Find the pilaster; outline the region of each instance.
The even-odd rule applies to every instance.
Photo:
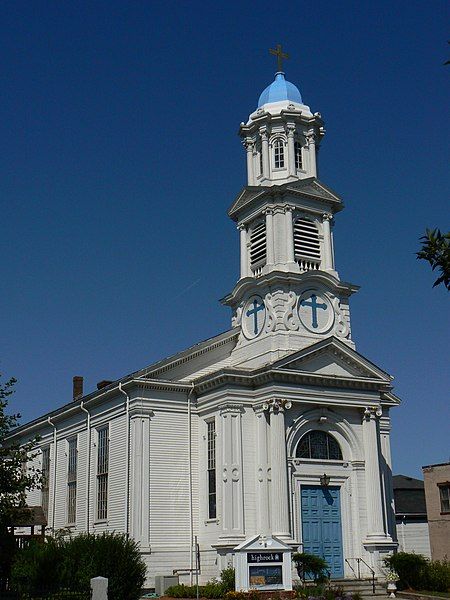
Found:
[[[322,220],[324,243],[324,270],[333,270],[333,259],[332,250],[331,231],[331,227],[332,215],[329,213],[324,213],[322,216]]]
[[[286,444],[285,421],[285,411],[291,407],[291,402],[280,399],[273,399],[265,405],[266,410],[269,410],[270,420],[270,448],[271,454],[270,458],[271,470],[271,508],[272,516],[271,523],[273,535],[285,540],[290,539],[288,482]]]
[[[257,439],[257,449],[256,462],[257,466],[256,481],[257,515],[256,521],[257,527],[257,532],[263,535],[267,535],[271,532],[270,523],[269,498],[269,478],[268,445],[268,426],[266,414],[262,407],[255,408]]]
[[[266,209],[264,213],[266,218],[266,253],[267,251],[266,264],[269,265],[273,265],[275,257],[274,254],[274,234],[273,215],[273,211],[270,209]]]
[[[150,420],[153,413],[150,411],[133,410],[131,413],[130,419],[131,423],[131,481],[130,532],[133,538],[140,543],[142,548],[147,548],[149,545],[149,525],[150,503]]]
[[[317,177],[317,172],[316,149],[316,137],[314,132],[309,132],[305,137],[307,142],[309,153],[309,168],[310,172],[308,176]]]
[[[252,186],[255,185],[254,164],[253,156],[253,152],[254,144],[252,140],[246,139],[243,143],[246,150],[247,160],[248,185]]]
[[[237,403],[228,403],[220,406],[222,469],[222,529],[221,540],[238,538],[244,534],[244,513],[242,473],[242,425],[241,421],[243,410],[242,405]]]
[[[295,125],[291,124],[287,124],[288,155],[288,166],[289,176],[296,176],[295,157],[294,137],[295,129]]]
[[[249,260],[248,245],[248,236],[246,228],[244,225],[240,225],[238,228],[240,232],[240,262],[241,278],[249,277],[250,272]]]
[[[270,171],[269,148],[269,142],[267,128],[262,126],[259,131],[261,139],[262,154],[263,160],[263,177],[268,180],[270,176]]]

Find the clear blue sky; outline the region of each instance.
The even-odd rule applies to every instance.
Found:
[[[114,379],[229,328],[230,314],[217,300],[231,290],[238,276],[238,235],[225,211],[244,183],[245,156],[236,131],[256,105],[261,90],[272,81],[275,64],[267,49],[280,42],[292,57],[286,66],[287,78],[299,86],[305,102],[325,117],[327,133],[320,151],[320,178],[343,196],[347,209],[338,215],[335,232],[337,266],[342,278],[363,286],[351,303],[353,334],[359,352],[395,376],[395,391],[404,401],[393,417],[393,472],[419,476],[421,465],[449,460],[449,294],[442,288],[432,290],[434,278],[427,264],[415,260],[419,237],[427,226],[449,230],[449,68],[442,65],[450,57],[449,4],[443,1],[244,2],[25,2],[3,3],[0,30],[0,137],[3,151],[0,166],[1,236],[0,371],[20,380],[11,406],[29,420],[70,400],[72,375],[83,375],[89,392],[100,379]]]

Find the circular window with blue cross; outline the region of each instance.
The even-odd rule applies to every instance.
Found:
[[[300,320],[304,327],[311,332],[316,333],[323,333],[329,330],[332,326],[334,322],[334,310],[330,302],[325,295],[313,290],[309,290],[302,293],[299,299],[298,306],[298,312]]]
[[[264,327],[266,318],[266,308],[263,299],[257,295],[252,295],[245,304],[242,315],[242,327],[244,335],[248,339],[256,338],[262,331]]]

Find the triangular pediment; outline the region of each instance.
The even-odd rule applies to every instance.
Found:
[[[242,210],[252,204],[257,200],[261,200],[266,196],[268,202],[272,202],[271,198],[276,195],[278,197],[281,192],[284,196],[288,194],[292,197],[298,196],[302,196],[325,202],[334,207],[335,212],[342,208],[342,199],[330,188],[313,177],[311,178],[303,179],[281,185],[265,186],[245,186],[238,195],[229,209],[228,213],[231,218],[236,219]]]
[[[389,375],[347,345],[332,337],[315,344],[282,359],[273,364],[272,368],[283,370],[311,373],[324,376],[378,380],[385,383],[393,380]]]

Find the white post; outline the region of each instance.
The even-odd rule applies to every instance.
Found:
[[[270,403],[270,410],[271,466],[271,487],[272,527],[272,534],[286,539],[290,537],[289,524],[289,504],[288,491],[287,468],[286,437],[284,411],[290,407],[290,402],[278,399],[273,399]]]
[[[274,243],[273,220],[273,214],[272,210],[268,209],[265,211],[266,219],[266,238],[267,260],[267,264],[270,265],[274,264]]]
[[[108,579],[100,576],[90,579],[92,593],[91,600],[107,600],[108,594],[107,595],[108,589]]]
[[[324,270],[332,270],[333,268],[332,246],[331,235],[331,225],[332,215],[329,213],[324,213],[322,217],[323,234],[324,246]]]
[[[260,131],[261,143],[263,159],[263,174],[264,178],[269,179],[270,166],[269,165],[269,149],[268,134],[266,129],[262,128]]]
[[[317,177],[317,166],[316,155],[315,134],[310,132],[306,137],[308,143],[309,153],[310,176]]]
[[[367,408],[364,413],[363,424],[363,434],[365,458],[365,469],[368,529],[367,540],[372,541],[381,538],[386,541],[386,536],[384,528],[379,464],[377,424],[375,411],[371,408]]]
[[[293,176],[296,175],[295,158],[295,151],[294,136],[295,126],[289,124],[287,129],[288,147],[288,160],[289,176]]]
[[[291,206],[287,206],[285,210],[285,218],[286,240],[286,248],[287,262],[295,263],[294,239],[293,224],[293,214]]]
[[[246,149],[247,157],[248,184],[251,186],[255,185],[253,157],[253,142],[248,139],[244,141],[244,145]]]
[[[256,483],[257,507],[257,532],[267,536],[270,532],[268,484],[268,458],[267,435],[267,421],[265,412],[259,408],[256,413],[257,425],[257,479]]]
[[[240,232],[240,262],[241,278],[248,277],[249,275],[249,261],[248,256],[247,237],[247,233],[245,225],[240,225],[238,228]]]

